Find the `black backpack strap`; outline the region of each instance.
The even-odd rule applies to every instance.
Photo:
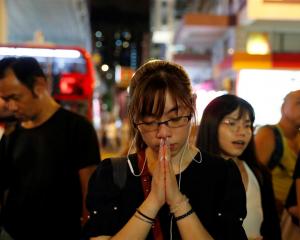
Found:
[[[273,131],[275,139],[275,147],[270,159],[268,166],[270,169],[274,169],[277,165],[278,166],[283,170],[285,170],[285,168],[280,161],[283,155],[283,146],[282,137],[278,128],[274,125],[267,125],[267,127],[271,128]]]
[[[118,157],[120,158],[115,157],[117,158],[111,158],[111,160],[113,171],[113,179],[115,184],[121,189],[123,189],[125,185],[127,178],[127,158],[123,157]]]

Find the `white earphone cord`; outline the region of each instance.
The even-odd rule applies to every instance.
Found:
[[[184,147],[184,150],[181,156],[179,166],[179,176],[178,183],[179,191],[181,188],[181,174],[182,160],[187,147],[188,145],[189,147],[189,142],[191,130],[191,126],[189,129],[189,132],[187,140]],[[199,164],[202,163],[202,156],[201,152],[197,147],[197,151],[200,155],[200,159],[198,162],[194,157],[193,155],[192,157],[192,161],[194,161]],[[173,215],[171,215],[170,224],[170,240],[174,239],[173,238],[172,231],[172,225]]]
[[[136,138],[137,134],[138,133],[136,133],[132,141],[128,151],[127,154],[127,162],[131,172],[135,177],[137,177],[141,176],[143,172],[147,161],[146,158],[145,158],[143,166],[141,171],[139,172],[141,173],[136,174],[134,171],[132,164],[129,158],[129,155],[134,143],[135,143]]]

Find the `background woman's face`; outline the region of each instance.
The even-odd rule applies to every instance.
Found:
[[[221,156],[226,159],[231,158],[238,158],[243,152],[249,143],[252,136],[252,127],[251,129],[252,124],[250,120],[249,115],[246,111],[239,120],[239,107],[237,109],[224,117],[220,123],[218,129],[218,139],[221,152]]]

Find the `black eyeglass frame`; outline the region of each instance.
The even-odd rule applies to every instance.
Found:
[[[167,127],[172,128],[178,128],[183,126],[185,125],[183,125],[176,127],[169,126],[169,124],[167,124],[171,121],[175,121],[173,120],[178,119],[186,118],[188,119],[187,123],[191,120],[192,116],[192,114],[188,114],[190,115],[187,115],[171,118],[165,121],[162,121],[158,122],[160,121],[147,122],[135,123],[136,128],[137,127],[141,125],[146,125],[146,126],[150,124],[154,125],[154,123],[157,128],[158,129],[160,125],[161,125],[165,124]],[[153,129],[152,131],[154,131]]]

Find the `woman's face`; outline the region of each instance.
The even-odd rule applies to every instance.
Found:
[[[145,143],[154,153],[158,154],[160,143],[161,138],[166,139],[168,138],[170,145],[171,156],[173,157],[178,155],[182,151],[184,146],[188,139],[189,134],[190,122],[190,112],[186,108],[182,106],[178,106],[169,93],[168,91],[166,94],[166,99],[163,116],[159,118],[150,115],[145,117],[138,122],[138,128]]]
[[[234,111],[223,118],[219,125],[218,130],[218,139],[221,152],[221,156],[226,159],[232,158],[234,159],[239,157],[243,152],[249,143],[252,136],[252,132],[251,123],[249,115],[246,111],[239,120],[239,108]]]

